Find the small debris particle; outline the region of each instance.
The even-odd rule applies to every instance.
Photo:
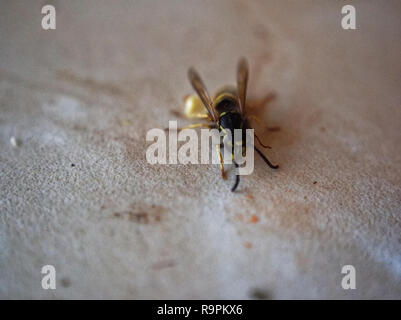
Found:
[[[19,146],[19,142],[16,137],[12,136],[10,139],[10,142],[11,146],[15,148]]]
[[[272,132],[276,132],[281,130],[282,129],[278,126],[273,126],[275,127],[268,127],[268,131]]]
[[[68,278],[62,278],[61,281],[61,286],[66,288],[69,287],[70,287],[71,283],[70,279]]]
[[[250,195],[246,196],[249,198],[247,199],[253,200],[254,198],[254,196]]]
[[[148,215],[146,212],[140,212],[138,213],[130,212],[128,213],[129,219],[129,221],[144,224],[148,224],[149,220]]]
[[[162,216],[165,208],[155,205],[149,205],[149,207],[138,205],[132,204],[128,210],[113,213],[113,218],[118,218],[130,221],[135,223],[148,225],[147,224],[161,223],[163,217]]]
[[[152,269],[157,270],[165,269],[166,268],[170,268],[175,266],[175,262],[172,260],[164,260],[166,261],[161,261],[156,263],[152,265]]]
[[[123,119],[119,119],[118,121],[121,126],[128,126],[132,125],[132,121],[129,119],[125,119],[125,118]]]
[[[267,290],[264,290],[259,288],[255,288],[250,290],[250,294],[249,294],[252,299],[262,300],[271,299],[271,296]]]
[[[317,181],[314,181],[313,184],[317,184]]]
[[[252,223],[257,223],[259,221],[259,217],[258,216],[254,214],[254,215],[251,216],[250,221]]]
[[[71,167],[75,167],[75,164],[73,163],[71,163]]]
[[[304,196],[304,199],[307,200],[307,196]]]
[[[253,247],[251,246],[253,246],[251,242],[245,242],[244,244],[245,248],[249,249]]]

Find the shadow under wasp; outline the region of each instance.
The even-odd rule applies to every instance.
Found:
[[[239,140],[227,143],[231,146],[232,161],[237,169],[239,167],[234,157],[234,144],[242,146],[242,153],[246,152],[246,129],[250,129],[249,120],[250,116],[247,115],[246,95],[249,73],[249,69],[248,64],[245,58],[240,58],[237,68],[237,87],[231,86],[226,86],[216,92],[212,100],[197,71],[192,66],[188,71],[188,77],[193,89],[198,93],[187,97],[185,100],[185,113],[173,111],[175,115],[188,119],[203,119],[208,121],[208,123],[199,123],[176,129],[181,130],[192,128],[202,128],[217,129],[224,134],[222,136],[224,142],[228,130],[232,133],[236,130],[242,130]],[[215,146],[220,163],[222,179],[226,179],[226,175],[223,163],[223,158],[221,152],[224,143],[222,142]],[[270,168],[277,169],[279,165],[273,165],[255,145],[254,148],[256,151]],[[235,182],[230,191],[235,191],[239,184],[240,179],[237,173]],[[262,143],[256,134],[254,134],[258,142],[265,148],[271,148]]]

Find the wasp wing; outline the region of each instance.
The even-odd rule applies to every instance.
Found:
[[[237,86],[239,102],[240,110],[243,115],[245,114],[246,93],[249,73],[249,69],[247,61],[245,58],[241,58],[238,64],[237,69]]]
[[[218,117],[214,109],[212,101],[202,80],[199,75],[195,69],[191,67],[188,71],[188,77],[191,84],[199,96],[205,107],[208,111],[213,121],[217,122],[218,118]]]

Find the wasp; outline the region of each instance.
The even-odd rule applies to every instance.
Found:
[[[208,123],[199,123],[180,128],[178,130],[190,128],[217,128],[222,134],[224,142],[228,129],[232,133],[237,129],[242,130],[240,137],[238,141],[232,141],[237,145],[242,146],[242,153],[246,152],[246,129],[250,129],[248,118],[246,111],[246,97],[249,74],[249,68],[246,58],[241,58],[238,63],[237,68],[237,87],[231,86],[226,86],[216,92],[212,99],[198,73],[193,67],[189,68],[188,73],[189,81],[196,93],[185,98],[185,109],[184,114],[174,111],[175,115],[188,119],[203,119],[208,121]],[[227,178],[224,167],[221,149],[224,145],[224,143],[216,145],[217,154],[220,162],[221,174],[223,180]],[[277,169],[279,165],[273,165],[255,145],[254,148],[256,151],[270,168]],[[236,190],[240,182],[239,174],[237,174],[235,182],[231,189],[232,193]],[[234,158],[234,147],[232,142],[227,143],[232,146],[231,152],[235,168],[239,167]],[[271,148],[262,143],[256,134],[255,135],[258,141],[264,148]]]

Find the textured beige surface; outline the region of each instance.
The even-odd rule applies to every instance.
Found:
[[[400,92],[401,6],[399,1],[353,1],[357,10],[357,31],[343,31],[340,26],[342,1],[143,1],[56,1],[57,27],[56,31],[42,31],[40,11],[44,1],[1,1],[0,29],[0,298],[401,298],[401,97]],[[277,97],[260,116],[270,126],[279,126],[282,130],[273,132],[262,130],[260,136],[274,148],[265,153],[282,168],[274,172],[257,158],[253,175],[243,178],[238,193],[229,192],[232,180],[222,181],[217,165],[148,165],[145,159],[145,133],[150,128],[167,126],[170,109],[182,108],[182,96],[192,92],[185,75],[189,65],[196,65],[210,89],[234,81],[236,62],[241,55],[247,56],[251,66],[250,97],[260,98],[273,89]],[[41,290],[41,266],[53,264],[57,271],[57,290]],[[341,266],[354,264],[357,274],[357,290],[341,290]],[[17,147],[10,142],[11,137],[17,138]]]

